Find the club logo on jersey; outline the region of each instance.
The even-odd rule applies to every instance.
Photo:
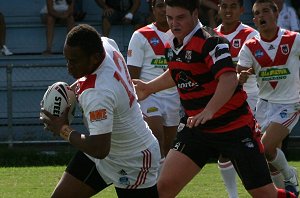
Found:
[[[289,49],[289,45],[287,44],[282,44],[284,45],[280,45],[281,51],[284,55],[287,55],[288,54],[290,50]]]
[[[191,78],[185,73],[183,72],[179,72],[181,73],[177,74],[176,78],[178,83],[177,86],[178,88],[186,90],[190,90],[189,91],[194,89],[198,87],[199,85],[198,83]]]
[[[235,48],[240,48],[241,46],[241,39],[233,39],[232,44],[233,42],[232,46]]]
[[[167,54],[167,56],[168,60],[172,60],[174,56],[173,51],[171,48],[169,48]]]
[[[154,37],[150,39],[150,44],[154,46],[158,45],[160,42],[160,40],[158,38]]]
[[[107,110],[105,109],[98,109],[98,110],[90,112],[89,111],[90,121],[91,122],[99,121],[107,119]]]
[[[254,55],[255,55],[256,58],[262,58],[260,57],[264,56],[264,54],[262,50],[260,49],[258,50],[256,50]]]
[[[191,61],[192,57],[192,51],[188,50],[187,49],[185,56],[186,62],[190,63],[189,62]]]

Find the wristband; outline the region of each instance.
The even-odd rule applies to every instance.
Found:
[[[125,16],[126,19],[131,20],[133,19],[133,14],[130,12],[128,12]]]
[[[74,131],[76,131],[69,126],[68,125],[64,125],[61,130],[60,132],[60,136],[64,139],[69,142],[70,136],[70,134]]]

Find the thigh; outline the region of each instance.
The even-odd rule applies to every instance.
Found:
[[[220,151],[223,150],[222,155],[229,157],[242,181],[244,186],[248,190],[255,189],[266,185],[272,182],[270,176],[268,167],[267,162],[265,158],[263,150],[262,145],[259,139],[259,133],[253,128],[246,126],[231,132],[230,136],[234,136],[233,140],[228,140],[227,144],[221,145]]]
[[[99,192],[111,184],[106,183],[100,175],[96,167],[96,164],[90,159],[82,152],[78,151],[69,163],[67,167],[65,172],[69,175],[73,177],[74,179],[78,180],[78,182],[89,187],[95,191],[95,192]],[[76,189],[75,187],[74,190]]]
[[[159,196],[162,197],[176,197],[176,196],[192,179],[201,169],[200,168],[196,163],[183,153],[179,151],[173,150],[171,149],[168,154],[163,164],[159,177],[158,182],[158,186]]]

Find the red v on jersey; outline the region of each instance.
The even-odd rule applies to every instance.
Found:
[[[164,55],[165,51],[165,49],[164,45],[162,41],[156,32],[152,29],[147,26],[144,27],[139,30],[139,31],[148,41],[153,50],[156,55]]]
[[[272,61],[272,60],[268,54],[263,48],[259,42],[256,38],[251,39],[251,41],[247,42],[247,45],[254,57],[260,65],[262,67],[270,67],[274,66],[285,65],[288,59],[291,49],[292,46],[296,37],[296,33],[290,31],[286,31],[282,37],[278,48],[276,54],[274,61]]]

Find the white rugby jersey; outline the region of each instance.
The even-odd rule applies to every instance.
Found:
[[[167,40],[167,37],[164,32],[158,30],[156,26],[152,23],[134,32],[129,43],[128,51],[127,56],[127,64],[132,66],[141,67],[140,79],[147,82],[159,76],[168,68],[167,63],[165,56],[165,50],[164,46]],[[169,89],[163,90],[155,94],[172,94],[177,92],[176,87],[174,87]]]
[[[222,30],[222,24],[221,24],[217,27],[214,29],[218,35],[225,37],[230,43],[231,44],[230,48],[230,52],[233,60],[236,64],[238,61],[238,55],[241,49],[243,44],[248,40],[258,34],[256,30],[249,26],[242,23],[240,23],[234,31],[228,34],[225,34]],[[246,83],[244,83],[243,87],[247,94],[253,93],[257,93],[258,89],[255,75],[250,75]]]
[[[97,135],[111,132],[111,146],[110,155],[128,155],[139,152],[146,149],[155,141],[157,141],[148,126],[144,121],[141,111],[137,102],[137,98],[126,66],[125,61],[118,48],[116,43],[112,40],[102,36],[103,45],[106,53],[105,58],[97,70],[91,74],[79,79],[76,88],[76,94],[83,113],[85,124],[89,131],[90,135]]]
[[[240,51],[238,64],[243,67],[249,67],[253,66],[259,86],[259,97],[273,103],[288,104],[299,102],[299,70],[300,62],[299,58],[300,54],[300,36],[298,33],[289,31],[284,29],[279,29],[277,37],[272,41],[265,41],[258,35],[247,41]]]

